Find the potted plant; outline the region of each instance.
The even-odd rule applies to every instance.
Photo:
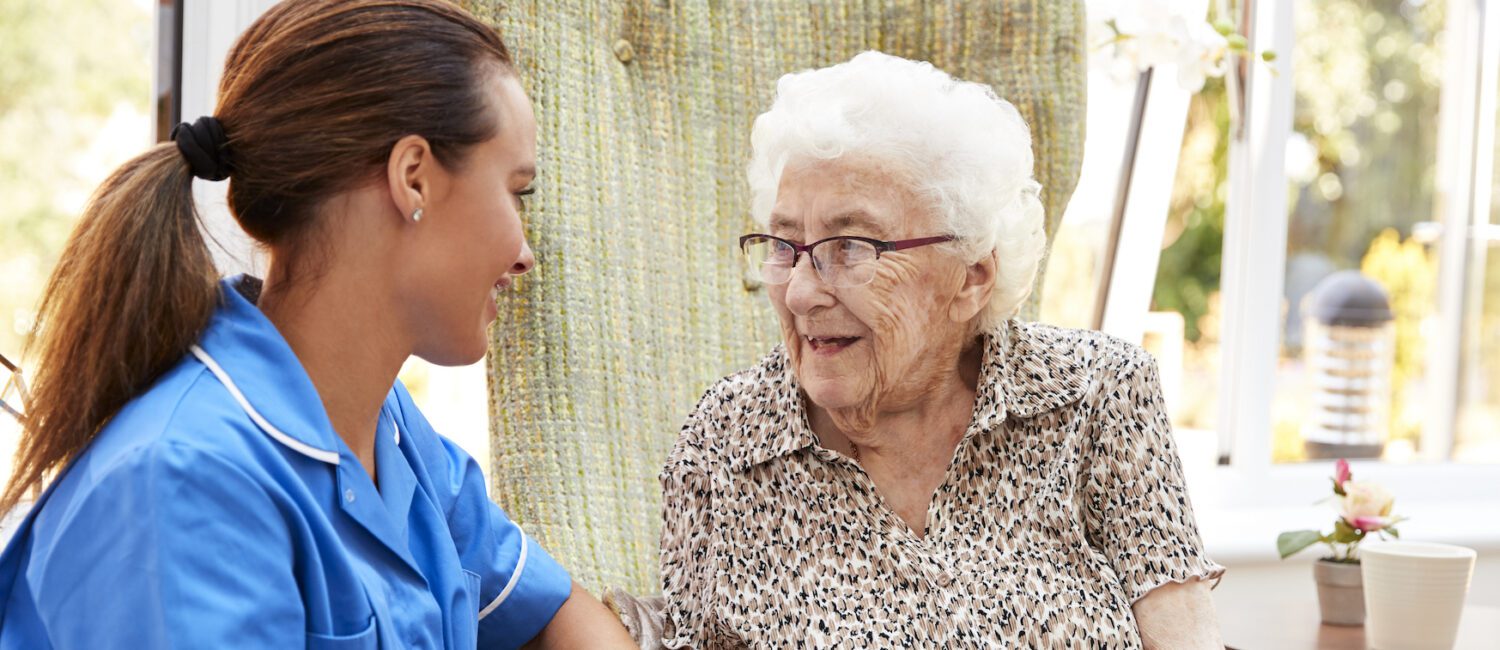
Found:
[[[1361,571],[1357,546],[1368,536],[1399,538],[1399,533],[1394,525],[1404,519],[1392,516],[1393,498],[1382,486],[1372,482],[1353,481],[1347,460],[1341,459],[1336,462],[1332,483],[1333,495],[1324,501],[1334,500],[1339,512],[1331,532],[1325,533],[1315,530],[1288,531],[1279,535],[1276,543],[1282,560],[1317,543],[1326,544],[1332,553],[1314,564],[1314,576],[1317,583],[1322,620],[1325,624],[1355,626],[1363,625],[1365,616]]]

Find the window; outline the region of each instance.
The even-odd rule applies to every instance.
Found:
[[[1369,3],[1356,0],[1307,0],[1294,5],[1293,117],[1284,160],[1290,187],[1281,330],[1272,410],[1273,461],[1284,462],[1343,457],[1412,461],[1422,450],[1427,369],[1424,330],[1435,326],[1438,251],[1429,235],[1437,207],[1434,181],[1438,144],[1438,117],[1443,68],[1444,0]],[[1372,316],[1355,324],[1332,326],[1319,322],[1314,311],[1335,309],[1337,301],[1353,299],[1327,284],[1350,276],[1333,277],[1337,271],[1356,271],[1388,300],[1390,317]]]
[[[1148,276],[1120,259],[1104,270],[1107,311],[1137,309],[1136,329],[1103,328],[1141,342],[1156,355],[1193,498],[1209,546],[1233,561],[1274,558],[1269,540],[1304,515],[1311,526],[1327,516],[1307,498],[1325,487],[1330,466],[1308,454],[1308,422],[1316,412],[1303,305],[1309,289],[1335,270],[1360,271],[1386,293],[1392,314],[1386,337],[1391,381],[1376,393],[1387,403],[1378,444],[1361,455],[1349,447],[1317,450],[1356,459],[1356,473],[1380,481],[1401,497],[1411,537],[1491,545],[1466,509],[1498,515],[1500,444],[1500,265],[1491,254],[1500,238],[1500,201],[1491,199],[1500,90],[1500,0],[1394,0],[1375,4],[1349,0],[1245,0],[1210,2],[1216,16],[1231,16],[1250,37],[1253,51],[1276,51],[1274,63],[1252,62],[1193,96],[1149,93],[1139,147],[1147,151],[1168,137],[1148,132],[1152,114],[1183,115],[1170,166],[1137,160],[1126,204],[1136,204],[1138,185],[1164,196],[1157,215],[1127,208],[1118,214],[1121,232],[1148,231],[1160,242]],[[1123,120],[1120,100],[1101,105],[1092,94],[1090,108]],[[1080,193],[1109,192],[1108,185],[1086,185]],[[1065,221],[1057,243],[1062,247],[1070,224]],[[1099,130],[1090,122],[1090,147]],[[1176,169],[1175,178],[1151,171]]]
[[[1481,463],[1500,463],[1500,197],[1492,196],[1490,208],[1468,236],[1470,240],[1464,279],[1466,290],[1458,385],[1459,399],[1454,458],[1461,461]],[[1500,170],[1489,185],[1500,185]],[[1492,150],[1492,161],[1497,152]]]

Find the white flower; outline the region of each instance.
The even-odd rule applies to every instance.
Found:
[[[1362,531],[1369,532],[1377,531],[1392,523],[1389,518],[1393,505],[1393,496],[1379,484],[1349,480],[1342,484],[1345,494],[1341,499],[1341,516],[1348,525]]]
[[[1178,81],[1183,88],[1191,92],[1199,92],[1208,77],[1219,77],[1225,73],[1228,48],[1228,40],[1211,26],[1201,20],[1196,22],[1186,22],[1184,29],[1186,37],[1181,43],[1174,62],[1178,65]]]
[[[1120,3],[1116,8],[1115,27],[1123,37],[1121,53],[1131,59],[1140,70],[1170,62],[1174,60],[1188,35],[1186,27],[1187,21],[1171,0],[1133,0]]]
[[[1221,76],[1225,73],[1229,42],[1205,20],[1206,6],[1203,2],[1175,0],[1092,0],[1089,5],[1091,20],[1091,49],[1112,55],[1107,63],[1115,74],[1122,67],[1138,72],[1159,66],[1176,65],[1179,85],[1191,92],[1200,91],[1207,77]]]

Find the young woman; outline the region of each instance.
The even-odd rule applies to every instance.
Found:
[[[99,188],[64,252],[42,302],[34,393],[13,477],[0,500],[4,512],[29,492],[44,491],[0,558],[0,649],[128,647],[349,648],[633,647],[615,618],[488,500],[478,464],[432,430],[395,376],[411,354],[439,364],[470,364],[483,356],[496,293],[535,265],[518,216],[535,174],[535,117],[496,32],[444,0],[287,0],[276,5],[243,35],[228,56],[215,114],[178,127],[174,139],[125,164]],[[229,180],[229,205],[240,225],[271,253],[266,280],[240,277],[219,281],[199,228],[191,192],[192,179]]]

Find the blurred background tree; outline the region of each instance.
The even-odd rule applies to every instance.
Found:
[[[1377,233],[1390,227],[1409,237],[1413,223],[1432,219],[1437,107],[1441,69],[1442,2],[1438,0],[1308,0],[1297,3],[1296,23],[1294,139],[1288,143],[1289,206],[1288,297],[1292,302],[1329,272],[1357,267]],[[1156,308],[1182,313],[1188,340],[1198,342],[1203,334],[1198,321],[1209,313],[1210,296],[1218,292],[1227,179],[1228,107],[1222,80],[1212,80],[1192,100],[1154,299]],[[1288,320],[1287,340],[1300,346],[1300,334]]]
[[[0,147],[0,352],[28,368],[24,354],[43,286],[92,190],[117,166],[147,148],[153,136],[150,118],[153,23],[152,0],[0,0]],[[0,417],[0,482],[10,477],[10,456],[19,440],[20,426],[13,418]]]
[[[1224,230],[1225,201],[1228,191],[1229,110],[1223,79],[1210,79],[1201,92],[1191,98],[1183,146],[1180,156],[1153,299],[1153,310],[1178,312],[1183,315],[1186,340],[1195,344],[1203,339],[1203,318],[1209,314],[1211,303],[1219,290]]]
[[[92,191],[111,170],[149,145],[151,136],[150,120],[152,48],[152,3],[146,0],[0,0],[0,111],[0,234],[0,352],[13,359],[21,356],[41,290],[72,227]]]
[[[1379,234],[1371,244],[1360,265],[1362,272],[1382,285],[1389,292],[1394,316],[1395,346],[1391,385],[1391,418],[1389,435],[1392,440],[1407,440],[1414,446],[1419,442],[1421,418],[1419,395],[1414,394],[1415,386],[1419,386],[1424,366],[1426,343],[1422,333],[1422,322],[1429,314],[1434,303],[1437,280],[1437,259],[1424,245],[1409,236],[1404,240],[1395,228],[1387,228]]]

